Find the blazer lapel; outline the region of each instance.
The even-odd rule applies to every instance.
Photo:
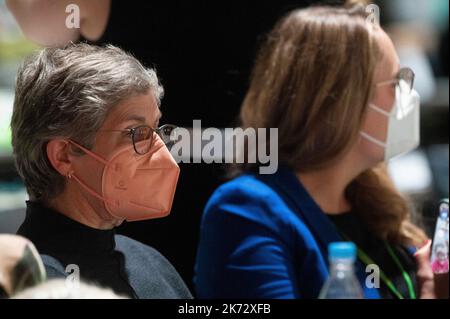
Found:
[[[259,175],[258,177],[267,184],[271,186],[286,202],[299,217],[306,223],[318,242],[324,256],[327,256],[327,248],[329,243],[338,241],[342,241],[342,239],[333,223],[330,221],[321,209],[315,202],[291,170],[285,167],[280,167],[277,173],[272,175]]]
[[[309,194],[294,173],[288,168],[284,166],[280,166],[276,174],[270,175],[258,175],[257,178],[268,185],[278,193],[299,217],[309,228],[318,242],[322,255],[327,260],[328,252],[328,245],[333,242],[343,241],[343,239],[334,225]],[[378,290],[373,288],[366,288],[365,281],[367,275],[365,271],[365,265],[358,260],[356,264],[356,274],[358,278],[363,285],[364,294],[366,299],[379,299],[380,297]]]

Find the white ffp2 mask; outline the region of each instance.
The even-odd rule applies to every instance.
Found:
[[[361,136],[373,143],[384,148],[385,150],[384,157],[385,161],[389,160],[399,155],[407,153],[418,147],[420,143],[420,97],[417,91],[413,90],[408,94],[401,94],[399,88],[397,87],[394,105],[390,113],[373,104],[368,105],[375,111],[388,117],[388,125],[387,138],[385,142],[375,138],[365,132],[360,132]]]

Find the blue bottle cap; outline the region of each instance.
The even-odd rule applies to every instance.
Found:
[[[329,244],[328,248],[329,256],[329,260],[331,261],[339,259],[346,259],[351,261],[355,261],[356,257],[356,247],[354,243],[350,242],[334,242]]]

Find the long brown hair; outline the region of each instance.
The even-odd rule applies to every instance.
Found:
[[[373,91],[375,69],[382,56],[375,35],[376,27],[366,21],[367,15],[363,6],[353,5],[348,7],[312,7],[291,12],[276,25],[261,48],[254,67],[249,88],[241,109],[240,117],[242,128],[278,128],[279,161],[298,172],[305,172],[327,167],[347,152],[356,141]],[[384,167],[381,166],[364,172],[351,183],[346,191],[346,195],[354,210],[360,214],[372,231],[382,238],[394,243],[420,245],[426,237],[424,233],[410,222],[410,210],[406,201],[395,188]],[[242,170],[254,169],[254,163],[241,165]]]

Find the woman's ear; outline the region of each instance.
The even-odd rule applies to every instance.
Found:
[[[72,172],[72,166],[70,144],[67,140],[59,139],[53,139],[47,143],[46,150],[48,159],[55,170],[59,172],[61,175],[66,176]]]

